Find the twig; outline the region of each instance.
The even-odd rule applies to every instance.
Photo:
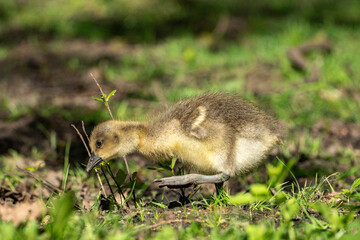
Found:
[[[25,174],[33,178],[40,183],[46,188],[50,191],[55,193],[58,194],[62,192],[62,189],[59,188],[55,186],[46,180],[39,177],[33,173],[28,170],[20,168],[21,167],[16,166],[18,170],[19,170]]]
[[[63,190],[55,186],[46,180],[29,171],[30,170],[23,169],[17,166],[16,167],[17,169],[21,171],[25,174],[33,178],[41,184],[51,192],[56,193],[54,194],[59,194],[63,192]],[[82,209],[79,204],[75,203],[74,205],[76,209],[80,210]]]
[[[105,102],[105,106],[107,107],[108,111],[111,116],[111,117],[114,121],[114,118],[112,114],[111,110],[107,101],[106,96],[103,91],[101,87],[94,76],[93,75],[91,72],[90,75],[93,79],[98,87],[103,97]]]
[[[76,127],[75,125],[71,124],[71,125],[75,130],[79,136],[83,143],[85,148],[86,148],[89,158],[91,155],[87,145],[85,142],[85,141],[82,135]],[[100,185],[105,197],[107,197],[107,195],[102,182],[98,171],[95,168],[95,172],[98,178]],[[83,130],[84,132],[88,139],[88,136],[87,136],[83,122],[82,120]]]
[[[87,133],[85,128],[84,121],[82,121],[82,128],[85,135],[88,141],[88,143],[89,145],[90,141]]]
[[[132,177],[130,173],[127,161],[126,156],[123,156],[124,161],[126,166],[127,172],[130,177],[130,180],[132,180]]]
[[[306,72],[310,73],[309,74],[309,78],[308,76],[306,80],[308,82],[312,82],[317,81],[320,77],[321,73],[318,67],[317,67],[310,63],[306,60],[305,54],[312,51],[319,50],[323,52],[330,52],[332,48],[332,46],[329,40],[325,39],[317,40],[316,38],[315,40],[311,40],[304,43],[287,51],[287,56],[293,68],[299,71]]]
[[[107,198],[107,195],[101,179],[99,172],[98,173],[97,169],[94,169],[97,176],[102,190],[104,194],[105,198]]]
[[[325,52],[330,52],[332,47],[330,42],[327,40],[318,41],[314,41],[312,40],[291,49],[287,52],[289,60],[295,69],[302,71],[310,70],[310,63],[307,62],[305,56],[306,53],[316,50],[319,50]]]
[[[83,143],[87,151],[89,157],[91,156],[90,152],[86,143],[85,142],[84,138],[83,137],[79,131],[74,124],[71,124],[71,125],[75,130],[79,136]]]
[[[128,175],[130,179],[130,181],[133,181],[132,175],[130,173],[127,161],[126,156],[123,156],[127,171]],[[136,192],[132,191],[132,195],[134,203],[135,207],[136,205],[136,198],[135,193]]]

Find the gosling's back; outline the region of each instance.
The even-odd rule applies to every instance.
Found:
[[[250,104],[234,96],[216,93],[211,93],[197,97],[181,101],[160,114],[151,121],[149,125],[149,136],[153,136],[154,146],[161,145],[156,143],[156,139],[161,139],[160,142],[168,140],[170,144],[166,146],[170,154],[180,158],[195,171],[210,174],[223,172],[232,175],[246,171],[256,166],[279,141],[281,137],[281,130],[280,126],[276,120],[262,111]]]

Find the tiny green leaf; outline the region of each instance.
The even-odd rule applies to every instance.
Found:
[[[165,209],[169,207],[162,203],[152,202],[151,202],[153,204],[163,209]]]
[[[109,94],[107,95],[106,100],[107,101],[109,101],[110,97],[112,97],[116,92],[116,90],[114,90]]]
[[[360,178],[359,178],[355,180],[351,187],[350,191],[353,192],[355,189],[356,188],[360,185]]]
[[[118,171],[116,176],[115,179],[118,184],[123,184],[126,178],[127,174],[123,170],[119,169],[119,171]]]
[[[31,167],[26,167],[27,170],[33,172],[37,171],[36,170],[35,168]]]
[[[136,182],[137,181],[133,181],[131,190],[127,197],[125,199],[124,203],[128,201],[132,194],[135,188]]]
[[[92,97],[93,99],[99,101],[99,102],[103,102],[105,101],[101,98],[96,97]]]
[[[175,163],[176,165],[177,158],[172,158],[172,161],[170,167],[172,169],[174,169]]]
[[[350,191],[347,189],[343,189],[341,193],[347,197],[350,197],[351,195],[351,191]]]
[[[26,167],[27,170],[33,172],[37,171],[40,167],[42,163],[40,163],[35,167],[37,168],[30,167]]]

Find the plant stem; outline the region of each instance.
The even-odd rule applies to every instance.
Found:
[[[118,190],[124,199],[125,201],[125,197],[122,190],[120,186],[117,182],[114,175],[113,176],[113,172],[111,170],[110,166],[107,164],[106,164],[109,171],[110,175],[114,181],[117,186]],[[129,209],[129,206],[127,202],[126,203],[126,204]],[[123,203],[121,200],[121,204],[123,205]]]
[[[115,203],[117,204],[117,203],[114,193],[107,177],[106,178],[106,174],[103,167],[101,165],[101,169],[108,185],[112,194],[113,198]]]

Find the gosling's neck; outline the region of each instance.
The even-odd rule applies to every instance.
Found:
[[[165,123],[160,129],[156,124],[156,126],[151,122],[127,121],[116,121],[116,127],[118,131],[123,133],[123,137],[136,137],[136,143],[133,147],[132,151],[128,152],[138,152],[148,158],[154,160],[161,160],[169,157],[174,155],[174,144],[172,140],[174,138],[167,133],[168,127]]]
[[[169,128],[165,124],[160,128],[152,122],[123,122],[121,128],[129,132],[129,134],[135,134],[138,140],[138,144],[135,147],[134,151],[139,153],[152,160],[163,160],[163,159],[173,155],[173,147],[169,138],[166,133],[166,129]],[[171,140],[173,138],[170,136]]]

